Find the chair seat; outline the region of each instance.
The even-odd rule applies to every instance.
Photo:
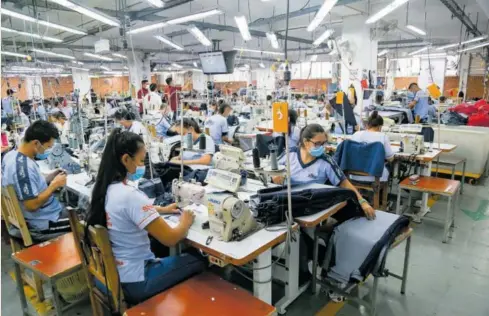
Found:
[[[441,178],[425,176],[420,176],[419,182],[416,184],[411,184],[409,178],[404,179],[398,186],[402,189],[413,190],[422,192],[426,192],[440,195],[451,196],[455,194],[458,190],[460,186],[460,181],[452,180]]]
[[[182,316],[193,316],[197,315],[202,316],[230,315],[237,316],[257,316],[274,315],[276,311],[274,307],[256,298],[246,291],[226,281],[211,273],[207,272],[193,277],[159,294],[140,304],[131,308],[124,313],[125,316],[138,316],[142,315],[149,316],[163,315]]]

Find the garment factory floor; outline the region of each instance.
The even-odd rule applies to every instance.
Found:
[[[379,285],[377,316],[407,316],[485,316],[489,315],[489,241],[489,179],[482,185],[477,186],[465,185],[465,193],[461,197],[461,206],[457,213],[455,234],[448,244],[441,243],[443,227],[441,223],[425,219],[422,224],[414,226],[407,290],[405,297],[400,294],[400,281],[393,278],[381,279]],[[354,316],[367,314],[356,306],[347,303],[343,306],[335,303],[328,303],[327,295],[321,292],[314,296],[307,291],[289,307],[287,315],[292,316],[319,315],[317,316],[334,315],[331,311],[339,310],[336,315],[341,316]],[[16,316],[21,314],[20,303],[14,283],[9,273],[13,266],[10,257],[10,247],[2,241],[1,280],[1,315]],[[404,248],[402,244],[389,255],[387,267],[394,272],[401,272],[404,255]],[[88,302],[83,306],[79,306],[67,311],[64,315],[73,315],[90,316],[91,312]],[[446,202],[441,198],[433,205],[431,216],[440,218],[444,215]],[[365,285],[367,289],[373,284],[370,278]]]

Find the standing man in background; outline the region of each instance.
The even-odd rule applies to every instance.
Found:
[[[14,91],[11,89],[7,89],[7,97],[3,98],[1,102],[2,112],[2,118],[5,117],[5,123],[9,129],[13,123],[14,108],[13,95]]]
[[[168,77],[166,80],[167,85],[165,88],[165,94],[171,109],[173,112],[173,120],[176,120],[177,114],[178,102],[178,98],[177,91],[179,90],[177,87],[173,86],[173,82],[172,77]]]
[[[144,113],[143,98],[144,100],[145,96],[149,94],[148,84],[148,80],[142,80],[141,84],[141,88],[137,93],[137,98],[139,106],[139,114],[142,116]]]
[[[429,105],[428,100],[429,96],[426,92],[420,89],[417,83],[410,83],[408,90],[414,95],[414,99],[408,104],[409,108],[413,110],[414,117],[417,123],[425,123],[428,121],[428,117]],[[416,117],[419,117],[419,122],[417,121]]]

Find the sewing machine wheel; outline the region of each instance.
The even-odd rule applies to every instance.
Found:
[[[238,200],[237,200],[235,204],[234,204],[232,209],[231,210],[231,214],[234,219],[239,219],[242,214],[242,213],[244,210],[244,204],[242,201]]]
[[[53,149],[51,154],[55,157],[61,157],[63,154],[64,150],[62,145],[60,144],[55,144],[57,145],[53,146]]]

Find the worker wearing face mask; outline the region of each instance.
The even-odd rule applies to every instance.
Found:
[[[219,113],[215,114],[206,120],[205,124],[205,128],[209,129],[209,133],[213,140],[216,145],[223,144],[225,142],[231,144],[232,140],[228,136],[229,128],[227,120],[227,117],[231,114],[232,110],[231,105],[224,103],[219,107]]]

